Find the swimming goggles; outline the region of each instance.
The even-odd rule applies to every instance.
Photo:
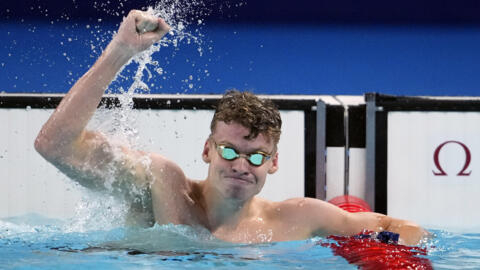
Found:
[[[251,165],[256,166],[260,166],[262,165],[271,158],[271,155],[267,153],[262,151],[258,151],[253,153],[247,154],[239,154],[236,149],[227,146],[222,144],[218,144],[214,142],[218,153],[223,159],[231,161],[236,159],[240,157],[242,157],[246,158]]]

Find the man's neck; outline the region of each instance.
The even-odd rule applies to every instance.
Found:
[[[254,206],[255,197],[245,201],[230,198],[226,198],[212,187],[205,183],[202,190],[202,205],[205,211],[205,214],[208,221],[208,229],[213,232],[221,228],[225,228],[235,229],[241,222],[243,220],[254,215],[253,204]]]

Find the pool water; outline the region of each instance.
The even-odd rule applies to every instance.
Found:
[[[186,226],[165,225],[144,229],[118,228],[106,231],[66,232],[62,230],[62,226],[53,225],[32,226],[4,221],[0,223],[0,264],[2,269],[86,269],[90,268],[103,269],[165,269],[192,268],[199,269],[243,267],[253,268],[272,269],[312,268],[318,266],[318,262],[339,269],[356,269],[340,257],[333,257],[330,249],[317,246],[315,238],[303,241],[248,245],[230,244],[213,239],[210,234],[204,231]]]
[[[37,224],[32,224],[31,218],[21,218],[0,219],[0,268],[5,269],[168,269],[188,268],[201,269],[221,268],[228,269],[240,267],[245,268],[278,269],[357,269],[357,266],[348,263],[344,258],[334,255],[330,247],[319,244],[335,241],[321,238],[314,238],[301,241],[282,242],[262,244],[234,244],[222,242],[213,238],[206,230],[178,225],[166,225],[149,228],[128,228],[122,227],[105,230],[73,231],[63,221],[35,218]],[[474,233],[463,234],[437,230],[432,230],[436,237],[425,244],[428,254],[425,258],[429,260],[434,269],[480,269],[480,234]]]

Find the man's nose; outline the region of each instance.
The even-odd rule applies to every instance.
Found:
[[[249,167],[250,165],[247,159],[248,157],[242,155],[238,158],[234,160],[233,161],[232,169],[236,172],[239,173],[248,173],[249,171]]]

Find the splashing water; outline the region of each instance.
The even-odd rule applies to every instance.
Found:
[[[169,35],[150,47],[150,48],[136,55],[131,61],[139,65],[134,76],[134,81],[127,92],[131,96],[137,89],[147,93],[150,87],[143,81],[144,73],[147,72],[147,81],[153,78],[150,66],[159,74],[163,75],[163,70],[159,65],[158,61],[155,61],[152,57],[153,53],[160,51],[160,47],[165,47],[172,46],[176,48],[183,42],[190,44],[195,44],[200,57],[203,53],[203,35],[197,31],[193,34],[187,31],[189,25],[193,23],[203,24],[203,20],[199,17],[206,15],[206,13],[203,2],[199,1],[186,2],[182,2],[178,0],[172,0],[168,1],[163,1],[157,4],[154,8],[149,7],[146,12],[153,16],[162,18],[172,27]]]
[[[200,56],[202,56],[204,51],[203,46],[203,36],[196,28],[195,33],[189,32],[189,27],[193,24],[197,26],[203,24],[203,19],[209,12],[202,1],[191,1],[169,0],[157,3],[154,7],[149,7],[146,12],[153,16],[162,18],[171,26],[171,30],[166,36],[146,50],[135,55],[126,66],[132,65],[136,65],[136,69],[132,78],[134,80],[126,90],[121,86],[115,89],[111,86],[107,91],[107,93],[119,92],[119,106],[114,113],[111,123],[104,125],[112,128],[105,133],[116,136],[121,142],[134,147],[138,147],[138,131],[135,127],[136,119],[133,110],[134,103],[133,98],[135,94],[142,93],[149,93],[150,89],[147,82],[154,78],[154,74],[163,75],[167,72],[160,66],[159,61],[155,60],[153,56],[156,52],[160,51],[162,47],[171,47],[178,49],[180,45],[184,43],[196,46]],[[123,74],[122,70],[112,84],[114,88],[117,80],[128,80],[128,76]],[[191,82],[188,87],[193,88]],[[193,79],[192,74],[188,77]]]
[[[63,225],[62,231],[67,232],[86,232],[92,230],[110,230],[124,226],[124,219],[128,212],[128,205],[123,201],[121,201],[114,197],[103,194],[100,201],[97,194],[88,194],[83,197],[81,201],[77,203],[74,216]]]
[[[122,160],[123,153],[120,146],[126,146],[133,149],[141,149],[139,133],[136,125],[138,115],[134,109],[134,96],[139,93],[149,93],[150,89],[147,83],[155,77],[155,73],[162,75],[166,71],[153,56],[163,48],[172,47],[176,50],[183,44],[196,46],[200,57],[203,53],[203,36],[196,28],[195,34],[189,31],[189,26],[203,24],[203,18],[208,12],[201,1],[188,2],[177,0],[161,1],[153,7],[149,7],[146,12],[150,15],[163,18],[171,27],[171,31],[166,36],[146,50],[137,54],[124,66],[108,89],[106,93],[121,93],[117,97],[120,105],[108,110],[105,106],[99,109],[95,117],[89,125],[92,129],[101,131],[109,137],[114,149],[115,160],[109,169],[104,171],[102,177],[106,180],[104,184],[109,194],[119,195],[131,202],[133,197],[144,209],[149,203],[149,197],[144,190],[122,180],[115,176],[115,163]],[[79,227],[97,226],[93,220],[98,219],[100,223],[108,223],[105,218],[91,217],[90,212],[104,208],[86,203],[81,203],[78,217],[85,216],[87,218],[80,218]],[[117,207],[113,204],[109,211],[101,210],[102,214],[107,214],[106,218],[117,220],[122,216],[126,216],[126,208],[119,203]],[[151,160],[147,159],[139,161],[149,174]],[[132,81],[130,85],[124,88],[121,84],[117,87],[116,81]],[[133,74],[128,74],[127,67],[134,70]],[[115,190],[120,186],[122,191]],[[112,209],[115,215],[109,214]]]
[[[154,57],[155,53],[160,51],[162,47],[172,47],[177,50],[184,43],[195,46],[200,56],[203,54],[203,36],[199,31],[197,27],[193,33],[189,31],[189,26],[193,25],[197,26],[203,24],[204,18],[210,12],[202,1],[192,1],[169,0],[158,2],[154,7],[150,7],[145,11],[150,15],[163,18],[171,28],[170,32],[163,38],[146,50],[135,55],[124,67],[117,75],[115,79],[107,90],[107,94],[120,93],[117,97],[119,101],[119,105],[113,110],[113,114],[111,110],[105,111],[100,110],[99,115],[102,120],[96,124],[96,128],[101,130],[121,144],[127,145],[133,148],[140,148],[139,142],[138,131],[135,127],[136,119],[136,113],[133,111],[134,103],[133,99],[135,94],[142,93],[149,93],[150,89],[147,83],[155,77],[155,73],[159,75],[165,75],[166,71]],[[129,76],[127,67],[132,67],[136,67],[133,76]],[[132,80],[131,84],[125,88],[121,81]]]

